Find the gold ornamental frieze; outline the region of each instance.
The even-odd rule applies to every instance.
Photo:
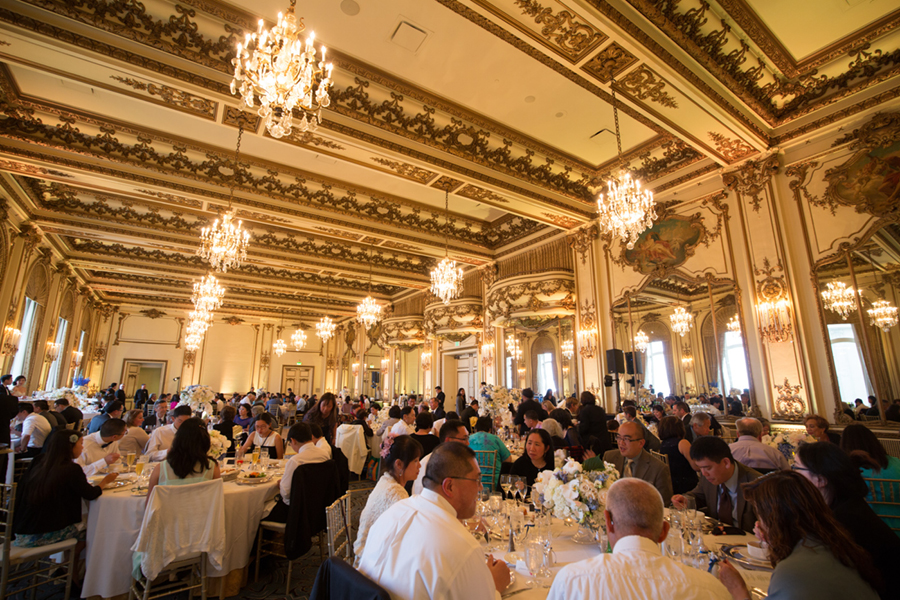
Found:
[[[426,305],[424,313],[425,334],[430,339],[446,339],[452,341],[460,341],[459,336],[465,337],[482,331],[484,323],[483,318],[483,305],[480,298],[464,297],[451,301],[448,306],[439,301]]]
[[[573,315],[576,309],[574,273],[568,271],[554,271],[502,279],[488,289],[486,306],[490,326],[501,327],[513,321],[538,318]]]
[[[405,347],[421,345],[425,343],[425,326],[423,316],[406,316],[389,317],[382,321],[380,335],[377,342],[380,347],[385,348],[389,346]]]

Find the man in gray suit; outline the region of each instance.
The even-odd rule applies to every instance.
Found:
[[[658,452],[661,450],[661,442],[658,437],[653,434],[642,422],[636,420],[637,418],[637,412],[635,407],[631,406],[626,406],[622,408],[626,421],[638,424],[642,429],[646,448]]]
[[[641,424],[637,422],[627,421],[620,426],[617,435],[618,449],[607,451],[603,457],[603,461],[614,464],[621,477],[634,477],[652,484],[659,492],[664,499],[671,498],[673,493],[673,488],[670,471],[666,464],[650,455],[644,448],[646,442]]]
[[[727,443],[720,438],[708,436],[699,438],[691,445],[690,457],[700,469],[702,475],[697,486],[688,495],[695,498],[698,509],[706,508],[707,514],[726,525],[737,527],[747,532],[752,532],[756,521],[756,515],[752,507],[745,501],[741,485],[752,481],[760,477],[760,473],[741,464],[735,460]],[[684,507],[684,496],[675,494],[672,498],[672,504],[679,509]]]

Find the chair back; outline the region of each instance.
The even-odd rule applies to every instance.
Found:
[[[475,450],[476,459],[481,470],[481,479],[483,487],[492,491],[494,486],[496,470],[500,467],[496,464],[498,451],[494,450]]]
[[[900,458],[900,439],[880,439],[879,437],[879,441],[882,445],[889,456]]]
[[[0,529],[0,543],[2,543],[2,569],[3,579],[5,580],[9,571],[10,553],[13,525],[16,485],[14,482],[7,484],[0,484]],[[5,586],[1,588],[5,590]]]
[[[335,446],[339,448],[347,459],[349,470],[358,475],[362,472],[369,452],[366,442],[365,432],[361,424],[342,424],[337,427],[335,438]]]
[[[874,512],[896,533],[900,536],[900,481],[889,479],[865,479],[869,492],[866,499]]]
[[[648,451],[652,457],[662,462],[668,466],[669,464],[669,459],[668,455],[651,450],[648,449]]]
[[[289,510],[285,533],[285,554],[289,560],[295,560],[307,552],[312,546],[312,537],[327,529],[326,509],[347,490],[342,490],[335,461],[330,460],[320,463],[301,464],[294,472],[292,477]]]
[[[183,485],[155,485],[148,501],[138,538],[131,549],[142,553],[141,569],[148,580],[153,580],[172,562],[200,553],[207,553],[211,564],[216,570],[222,567],[225,543],[225,524],[223,480],[215,480]]]
[[[351,491],[339,498],[326,509],[327,533],[328,553],[330,557],[341,556],[348,560],[353,560],[351,525]]]
[[[612,444],[613,444],[613,447],[616,447],[618,443],[617,438],[617,432],[613,431],[610,431],[609,434],[610,439]]]
[[[31,466],[33,458],[16,458],[14,462],[14,482],[20,482],[23,478],[25,474]]]
[[[569,457],[576,461],[580,463],[584,461],[584,455],[585,451],[584,447],[580,446],[571,446],[566,448]]]
[[[318,571],[313,587],[309,596],[310,600],[330,600],[334,598],[354,598],[370,600],[392,600],[388,591],[346,562],[336,557],[330,557],[323,562]]]
[[[862,414],[858,416],[860,416],[860,420],[863,421],[880,421],[880,416],[869,416],[865,414]]]

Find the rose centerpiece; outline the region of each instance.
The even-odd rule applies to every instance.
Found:
[[[216,430],[209,430],[211,445],[208,455],[218,460],[225,455],[225,454],[230,448],[231,442],[218,431]]]
[[[209,386],[201,385],[192,385],[181,391],[178,406],[185,405],[190,407],[195,413],[199,413],[211,416],[213,411],[211,402],[215,400],[215,393]]]
[[[808,443],[815,443],[817,440],[802,430],[795,430],[787,432],[780,432],[773,436],[767,435],[762,437],[762,442],[767,445],[776,449],[783,454],[791,465],[794,464],[796,452],[801,444]]]
[[[486,386],[479,403],[479,416],[490,416],[493,420],[496,428],[513,427],[513,418],[509,408],[509,404],[517,402],[521,397],[521,390],[513,389],[509,389],[499,386],[490,385]]]

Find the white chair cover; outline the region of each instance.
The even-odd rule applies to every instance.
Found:
[[[361,425],[342,424],[337,428],[335,440],[335,446],[341,449],[348,461],[350,471],[360,474],[365,466],[368,453],[364,431]]]
[[[165,486],[155,486],[147,504],[139,535],[131,550],[143,553],[140,569],[149,580],[155,579],[169,563],[206,551],[210,563],[216,570],[221,569],[225,548],[225,525],[223,480],[217,479],[194,484]]]

